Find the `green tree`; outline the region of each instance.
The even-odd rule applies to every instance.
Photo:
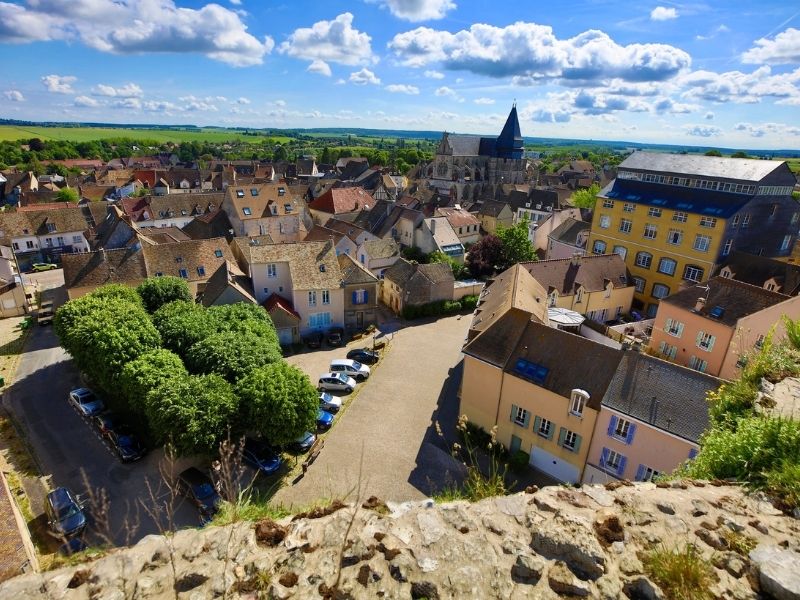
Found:
[[[56,199],[60,202],[64,202],[77,203],[80,199],[79,193],[76,189],[68,187],[64,187],[56,193]]]
[[[314,431],[319,402],[317,391],[305,373],[283,361],[280,361],[253,371],[240,381],[236,388],[242,407],[241,415],[248,425],[247,429],[256,431],[272,444],[284,444],[290,442],[306,431]]]
[[[162,382],[146,395],[146,412],[151,431],[156,439],[162,442],[171,442],[179,456],[198,454],[211,455],[217,452],[219,444],[227,435],[231,424],[235,422],[238,411],[238,401],[230,385],[220,375],[211,374],[207,375],[171,378]]]
[[[149,313],[153,313],[164,305],[174,301],[180,300],[190,302],[193,300],[188,284],[185,279],[171,276],[159,277],[148,278],[135,289],[141,297],[145,308]]]
[[[704,155],[707,156],[717,157],[721,157],[722,155],[720,151],[715,149],[712,149],[707,151]]]
[[[146,397],[149,392],[169,380],[186,378],[188,373],[180,357],[176,354],[166,349],[161,348],[145,352],[124,366],[120,375],[120,387],[122,392],[126,397],[131,411],[141,415],[146,414]]]
[[[271,318],[264,308],[256,304],[242,302],[233,304],[212,307],[207,310],[219,332],[227,332],[247,334],[254,334],[273,344],[278,351],[280,351],[278,336]]]
[[[572,194],[571,199],[574,206],[580,208],[593,209],[598,195],[601,189],[598,183],[594,183],[589,188],[577,190]]]
[[[262,337],[252,332],[221,332],[209,336],[193,345],[186,354],[186,365],[192,373],[215,373],[220,375],[233,384],[256,368],[282,360],[281,349],[268,338]]]
[[[152,317],[155,326],[161,334],[165,347],[171,350],[183,358],[189,348],[198,342],[217,332],[217,326],[214,316],[202,306],[193,302],[181,301],[174,301],[159,308]]]
[[[92,291],[88,296],[93,298],[102,299],[119,299],[142,307],[142,301],[135,288],[122,284],[107,284]]]
[[[428,263],[444,263],[449,265],[455,279],[464,279],[468,272],[467,267],[463,264],[455,260],[441,251],[436,251],[428,255]]]
[[[528,237],[529,221],[527,217],[524,217],[511,227],[506,227],[500,226],[497,230],[497,236],[502,243],[502,249],[501,262],[500,266],[503,270],[517,263],[537,260],[537,256],[531,242]]]
[[[742,151],[736,151],[738,152],[734,152],[731,156],[731,158],[749,158],[748,154]]]

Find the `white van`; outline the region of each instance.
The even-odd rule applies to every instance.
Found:
[[[359,381],[364,381],[370,376],[370,368],[367,366],[357,361],[349,359],[336,359],[331,362],[330,367],[330,372],[341,372]]]

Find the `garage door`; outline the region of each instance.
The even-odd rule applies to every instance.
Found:
[[[291,345],[293,341],[292,338],[292,332],[291,328],[281,328],[277,330],[280,345]]]
[[[557,457],[538,447],[533,447],[530,458],[530,465],[539,470],[562,482],[575,483],[578,481],[579,473],[577,467],[566,461]]]

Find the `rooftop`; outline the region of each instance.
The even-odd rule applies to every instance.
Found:
[[[581,286],[588,292],[604,290],[610,282],[614,288],[624,288],[632,285],[623,259],[617,253],[608,255],[589,255],[576,258],[558,259],[520,263],[549,294],[554,289],[561,295],[572,295]]]
[[[372,206],[375,202],[373,197],[361,187],[348,187],[346,188],[332,188],[328,190],[309,204],[309,208],[315,210],[332,214],[336,214],[356,211]]]
[[[780,292],[791,295],[800,294],[800,265],[762,256],[736,251],[729,255],[721,267],[720,271],[726,270],[731,272],[731,278],[742,282],[761,287],[772,278],[780,287]]]
[[[337,289],[341,287],[342,281],[342,275],[333,244],[329,241],[312,241],[277,244],[255,245],[240,245],[250,264],[288,263],[293,287],[300,290],[315,289]]]
[[[693,175],[715,178],[753,182],[758,182],[783,165],[785,166],[785,162],[755,159],[746,159],[722,157],[715,157],[690,154],[676,154],[635,151],[618,166],[619,170],[630,169],[663,173]]]
[[[570,245],[576,245],[577,239],[580,234],[590,229],[592,224],[569,217],[551,232],[548,237],[559,242]]]

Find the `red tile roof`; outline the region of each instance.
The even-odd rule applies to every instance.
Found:
[[[334,188],[330,189],[319,197],[309,204],[308,208],[332,214],[338,214],[356,211],[368,207],[372,207],[375,203],[374,198],[362,188],[358,187],[352,187],[348,188]]]
[[[283,297],[276,293],[272,293],[263,303],[264,308],[269,312],[276,308],[279,308],[295,317],[299,320],[301,320],[301,316],[294,309],[291,301]]]

